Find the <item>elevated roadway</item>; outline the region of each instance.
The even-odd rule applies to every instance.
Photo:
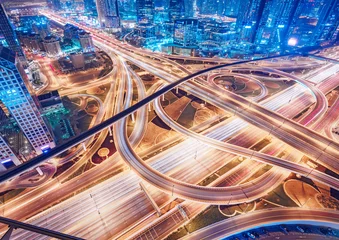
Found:
[[[339,228],[339,212],[337,211],[320,209],[286,208],[278,208],[274,209],[271,209],[255,211],[250,213],[240,215],[215,223],[183,237],[182,240],[205,240],[220,239],[231,236],[237,233],[255,228],[265,226],[276,225],[281,223],[288,224],[307,224],[319,226],[325,226],[333,228]]]

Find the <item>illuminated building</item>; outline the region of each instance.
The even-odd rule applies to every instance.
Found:
[[[224,14],[225,16],[236,17],[238,15],[240,3],[241,0],[230,0],[226,2],[225,7]]]
[[[0,135],[0,163],[1,161],[0,168],[0,172],[6,171],[7,169],[14,165],[20,165],[20,163],[21,163],[19,159],[8,144],[4,137]]]
[[[50,30],[49,23],[48,21],[44,22],[34,23],[32,25],[32,29],[35,33],[39,34],[42,39],[49,35],[50,34]]]
[[[31,81],[35,81],[39,82],[41,81],[41,77],[40,73],[39,64],[37,61],[31,61],[28,66],[28,73],[29,71],[28,77],[29,77]]]
[[[180,19],[185,17],[185,4],[184,0],[170,0],[169,5],[169,20],[172,21],[177,20],[175,19]]]
[[[19,41],[13,28],[12,27],[8,17],[4,8],[3,4],[0,4],[0,31],[1,35],[3,35],[6,41],[8,48],[15,52],[16,52],[20,62],[22,62],[24,66],[26,63],[26,58],[20,45]]]
[[[33,33],[32,33],[28,35],[28,40],[26,44],[25,44],[27,48],[28,48],[34,51],[40,51],[41,49],[41,40],[40,35]]]
[[[183,0],[183,1],[185,5],[185,17],[189,18],[196,17],[198,8],[197,7],[197,0]]]
[[[79,34],[80,45],[81,45],[83,52],[93,52],[95,49],[92,38],[90,34],[90,33],[84,31],[80,31]]]
[[[98,17],[100,25],[103,28],[119,28],[120,26],[120,22],[118,5],[118,1],[116,0],[98,0],[96,1],[97,7]]]
[[[179,20],[175,20],[174,25],[174,38],[173,40],[174,44],[178,44],[178,45],[186,47],[191,46],[195,46],[197,43],[197,37],[198,21],[195,19],[181,19]]]
[[[229,42],[235,38],[235,31],[232,30],[229,25],[225,24],[217,23],[212,25],[208,31],[205,33],[209,35],[209,39],[221,45],[225,44]]]
[[[50,4],[53,10],[57,11],[61,10],[61,4],[60,0],[50,0]]]
[[[46,52],[48,56],[53,57],[57,57],[61,55],[62,53],[60,45],[60,38],[56,36],[48,36],[43,40],[43,44]]]
[[[0,47],[0,100],[2,101],[16,121],[24,134],[35,150],[37,154],[40,154],[55,146],[55,144],[51,134],[39,112],[37,107],[24,82],[25,73],[19,71],[21,67],[17,64],[16,60],[15,53],[9,49],[4,47]]]
[[[244,0],[240,2],[239,10],[236,25],[240,41],[251,42],[253,42],[263,9],[263,8],[265,1],[263,0]]]
[[[76,38],[78,38],[78,34],[79,28],[71,24],[66,24],[64,27],[64,39],[71,39],[69,40]]]
[[[137,17],[137,21],[139,24],[142,23],[148,23],[152,24],[154,21],[154,10],[155,12],[154,0],[136,0]]]
[[[296,41],[295,46],[300,46],[317,45],[319,36],[321,38],[326,36],[321,37],[322,33],[326,28],[326,21],[329,21],[329,25],[332,20],[338,19],[338,12],[335,12],[333,4],[338,0],[300,0],[296,8],[296,10],[290,26],[285,41],[288,44],[291,40]],[[337,15],[334,18],[328,15]],[[333,30],[329,32],[336,32]],[[331,11],[332,8],[334,11]]]
[[[96,5],[95,0],[84,0],[84,5],[85,11],[89,12],[90,13],[97,13]]]
[[[142,42],[151,40],[155,38],[155,26],[152,24],[139,24],[136,30],[138,32],[138,36],[144,41]]]
[[[284,1],[276,0],[270,0],[266,1],[256,34],[254,42],[258,45],[268,46],[272,46],[274,45],[279,46],[284,40],[290,23],[294,13],[297,2],[297,0]]]
[[[339,1],[333,1],[329,8],[329,10],[323,22],[319,23],[318,27],[317,36],[316,35],[318,44],[325,43],[333,43],[337,41],[338,41],[339,23]]]

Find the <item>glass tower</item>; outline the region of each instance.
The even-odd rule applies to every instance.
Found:
[[[3,4],[0,4],[0,32],[4,37],[9,48],[14,51],[17,55],[20,61],[21,62],[25,64],[26,63],[26,59],[23,51],[17,37],[15,32],[11,25],[10,21],[8,17],[4,7]]]
[[[315,45],[317,42],[317,38],[319,35],[321,27],[326,21],[329,11],[335,0],[300,0],[298,4],[293,18],[286,38],[285,43],[293,42],[293,45],[302,46]],[[338,15],[338,12],[335,14]]]
[[[4,47],[0,47],[0,99],[4,104],[15,119],[22,131],[33,147],[38,155],[39,154],[55,146],[55,144],[51,134],[39,112],[38,109],[23,80],[24,74],[20,74],[19,70],[21,66],[16,63],[15,53],[9,49]]]
[[[154,0],[136,0],[137,17],[137,21],[140,25],[140,23],[144,23],[153,24],[154,20],[154,11],[155,9]]]
[[[169,5],[169,20],[172,21],[176,20],[177,19],[184,18],[185,16],[185,4],[184,0],[170,0]]]
[[[262,13],[265,0],[243,0],[240,4],[237,20],[236,25],[237,29],[239,33],[239,40],[242,41],[249,42],[253,42],[254,38],[259,22]]]
[[[120,26],[120,22],[118,5],[118,1],[116,0],[97,0],[97,9],[99,22],[101,27],[106,28],[119,28]]]
[[[285,38],[287,31],[295,10],[298,0],[280,1],[282,0],[268,0],[265,4],[261,19],[256,33],[255,40],[255,44],[267,46],[277,45],[279,46]]]

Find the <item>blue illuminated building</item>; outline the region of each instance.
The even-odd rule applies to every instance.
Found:
[[[267,47],[278,47],[284,42],[285,38],[287,32],[297,4],[296,0],[285,1],[277,0],[268,0],[265,4],[263,11],[255,37],[254,44]]]
[[[238,38],[240,41],[249,42],[253,42],[260,19],[261,18],[265,0],[243,0],[240,4],[237,21],[236,23],[238,34]]]
[[[51,134],[46,124],[40,114],[36,105],[25,84],[24,80],[27,76],[19,63],[16,60],[15,52],[5,47],[0,47],[0,100],[2,101],[16,121],[27,138],[35,150],[37,154],[41,154],[44,149],[53,148],[55,144]]]
[[[95,0],[84,0],[84,7],[86,12],[91,13],[94,15],[98,14],[97,13],[96,4]]]
[[[284,43],[293,46],[303,46],[314,45],[318,44],[323,41],[333,40],[337,37],[338,15],[338,0],[300,0],[298,4],[288,32],[287,36]]]
[[[140,25],[140,23],[153,24],[154,22],[154,13],[155,9],[154,0],[136,0],[137,17],[137,21]]]
[[[4,7],[3,4],[0,4],[0,34],[4,36],[5,39],[7,44],[6,44],[10,49],[16,53],[19,59],[23,64],[24,65],[26,65],[26,58],[20,44],[16,34],[11,24]]]
[[[169,3],[169,20],[172,21],[177,20],[175,19],[180,19],[185,17],[185,4],[184,0],[170,0]]]
[[[118,1],[116,0],[97,0],[96,2],[99,22],[102,28],[112,28],[116,29],[120,27],[120,21],[119,12]]]
[[[240,1],[242,0],[230,0],[226,2],[224,11],[224,15],[227,16],[233,17],[237,17],[239,11]]]
[[[182,19],[178,20],[175,20],[174,25],[174,36],[173,43],[185,47],[196,46],[197,44],[197,37],[198,21],[195,19]]]

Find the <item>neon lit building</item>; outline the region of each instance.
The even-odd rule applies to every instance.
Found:
[[[6,41],[7,45],[12,51],[16,52],[17,55],[21,63],[22,62],[25,66],[26,62],[26,58],[20,44],[15,32],[10,22],[6,12],[4,8],[3,4],[0,4],[0,31],[1,35],[3,35]]]
[[[37,154],[39,154],[55,146],[55,144],[51,134],[39,112],[37,107],[25,84],[23,79],[25,76],[20,69],[20,65],[17,64],[16,60],[15,53],[9,49],[4,47],[0,47],[0,99],[7,108],[18,124],[24,134],[35,150]]]
[[[297,4],[297,0],[284,1],[278,0],[268,0],[265,4],[261,19],[256,33],[254,44],[266,46],[279,45],[285,40],[286,34],[295,10]]]
[[[118,1],[116,0],[98,0],[96,1],[97,5],[97,9],[99,22],[101,27],[104,28],[119,28],[120,26],[120,21],[118,5]]]
[[[337,17],[328,17],[331,12],[334,2],[337,2],[337,0],[300,0],[298,4],[287,35],[285,42],[288,43],[291,39],[295,39],[297,41],[295,45],[298,46],[303,46],[316,45],[320,36],[325,29],[327,20],[331,22],[331,18],[335,21],[335,18],[338,19],[338,12],[332,11],[332,16],[335,15]]]
[[[239,40],[242,41],[249,42],[253,42],[260,19],[263,9],[265,1],[266,0],[243,0],[240,4],[237,20],[236,25],[236,27],[239,33]]]
[[[184,0],[170,0],[169,5],[169,20],[172,21],[176,20],[177,19],[184,18],[185,16],[185,4]]]
[[[90,33],[84,31],[80,31],[79,34],[79,38],[80,42],[83,52],[93,52],[95,49],[92,38],[90,34]]]
[[[137,17],[137,21],[140,25],[140,23],[153,24],[154,20],[154,10],[155,12],[154,0],[136,0]]]

